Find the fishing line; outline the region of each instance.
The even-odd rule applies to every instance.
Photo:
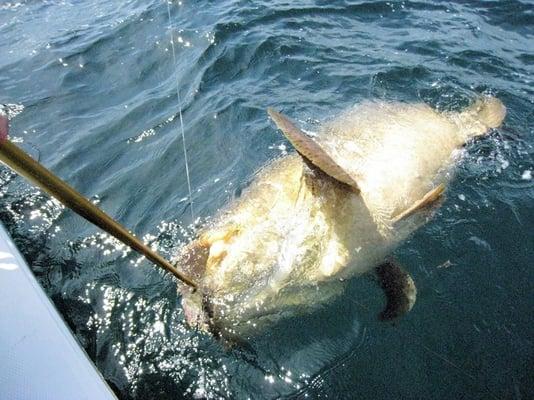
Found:
[[[183,121],[182,113],[181,98],[179,91],[179,84],[178,77],[176,77],[176,95],[179,108],[179,117],[183,150],[185,165],[186,176],[187,180],[189,201],[191,214],[192,223],[194,223],[194,214],[192,193],[187,153],[185,137]],[[172,51],[173,65],[176,66],[176,55],[174,41],[174,30],[172,26],[170,4],[172,0],[165,0],[167,7],[168,22],[169,28],[168,27],[169,32]]]

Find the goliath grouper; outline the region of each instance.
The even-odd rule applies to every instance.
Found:
[[[485,95],[461,112],[439,112],[424,104],[410,104],[398,102],[368,101],[355,106],[326,124],[311,138],[286,117],[270,108],[267,112],[296,150],[296,154],[288,155],[275,160],[261,170],[241,197],[218,214],[193,242],[183,248],[177,260],[179,266],[199,283],[200,289],[194,293],[185,287],[182,292],[184,313],[189,324],[223,337],[239,336],[250,333],[272,320],[299,312],[308,311],[341,293],[347,279],[374,271],[386,295],[387,305],[379,316],[387,321],[407,313],[415,303],[416,289],[411,276],[388,256],[409,235],[428,220],[441,201],[446,184],[450,180],[459,149],[472,139],[500,126],[507,110],[498,99]]]

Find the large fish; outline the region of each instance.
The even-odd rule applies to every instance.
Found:
[[[398,102],[368,101],[355,106],[326,124],[311,138],[286,117],[270,108],[268,114],[295,148],[297,153],[274,160],[261,170],[241,198],[220,212],[213,222],[200,233],[197,239],[184,248],[178,258],[179,266],[198,282],[201,289],[194,293],[184,288],[182,303],[189,324],[222,336],[242,335],[265,321],[299,311],[309,310],[342,292],[346,279],[374,270],[386,294],[387,304],[380,317],[390,320],[409,311],[415,302],[416,288],[409,274],[387,257],[403,240],[428,219],[440,201],[456,160],[455,154],[466,142],[501,125],[507,111],[498,99],[486,95],[461,112],[439,112],[424,104],[410,104]]]

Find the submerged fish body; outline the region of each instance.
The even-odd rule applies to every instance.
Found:
[[[261,318],[311,308],[342,292],[345,279],[368,272],[381,263],[401,241],[429,218],[428,205],[435,205],[445,184],[450,178],[450,168],[454,163],[454,153],[470,139],[501,125],[506,110],[500,101],[492,97],[484,97],[460,113],[439,113],[426,105],[389,102],[366,102],[356,106],[325,124],[308,147],[288,131],[293,129],[288,119],[271,110],[271,115],[300,153],[276,159],[261,170],[242,197],[222,211],[197,239],[183,249],[178,259],[181,267],[200,283],[201,290],[195,294],[184,290],[182,301],[187,320],[207,330],[239,333],[254,325]]]

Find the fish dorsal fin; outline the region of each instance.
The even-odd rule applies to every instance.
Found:
[[[311,138],[301,130],[290,120],[282,114],[268,107],[268,113],[277,126],[284,134],[300,155],[316,167],[331,177],[349,186],[358,193],[360,190],[356,181],[342,168],[333,160],[327,152],[323,149]]]

